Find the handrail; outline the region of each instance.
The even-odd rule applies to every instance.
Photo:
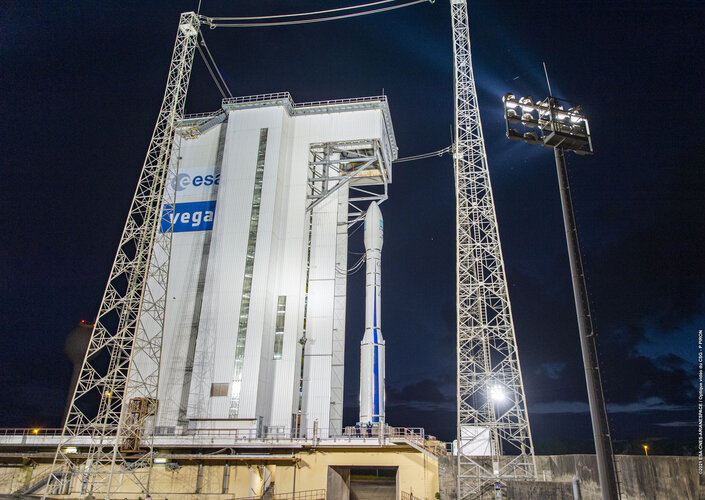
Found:
[[[276,493],[272,495],[272,500],[325,500],[326,496],[326,489],[317,489],[315,490],[306,490],[294,492],[282,493]],[[261,500],[262,496],[249,496],[247,497],[237,497],[232,500]]]
[[[0,436],[30,436],[47,435],[52,436],[57,435],[61,435],[63,428],[0,428]]]
[[[315,434],[316,429],[304,429],[298,437],[283,428],[276,428],[260,432],[256,429],[214,428],[188,429],[179,429],[172,427],[156,427],[154,437],[191,437],[196,438],[201,437],[228,438],[234,443],[275,443],[283,441],[298,443],[303,445],[324,442],[336,442],[342,440],[349,442],[356,442],[359,438],[360,444],[367,443],[370,439],[379,440],[406,441],[437,456],[448,454],[446,443],[439,441],[432,437],[428,439],[423,428],[394,427],[385,427],[383,435],[379,435],[380,427],[374,427],[368,430],[364,425],[357,429],[351,426],[345,427],[341,435],[332,435],[325,437]],[[0,428],[0,437],[38,437],[61,436],[63,428]],[[88,432],[76,437],[91,437]]]
[[[326,489],[317,489],[315,490],[307,490],[295,492],[287,493],[275,493],[272,498],[275,500],[325,500],[326,496]]]

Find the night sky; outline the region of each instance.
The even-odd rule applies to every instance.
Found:
[[[593,134],[594,156],[568,156],[568,167],[616,452],[637,451],[634,443],[649,443],[651,453],[690,454],[696,448],[697,332],[705,326],[705,191],[702,98],[705,4],[698,2],[476,1],[469,6],[474,65],[496,208],[536,453],[593,451],[587,401],[553,153],[549,150],[506,140],[501,99],[506,92],[543,98],[548,94],[541,62],[547,63],[554,95],[582,104]],[[94,320],[160,106],[180,11],[196,10],[196,0],[163,2],[3,2],[0,8],[1,202],[0,290],[0,427],[59,426],[72,367],[63,352],[64,337],[81,319]],[[208,45],[235,96],[288,90],[297,102],[387,94],[401,158],[437,150],[450,145],[453,119],[453,68],[449,1],[439,0],[383,14],[313,25],[249,29],[203,29]],[[395,165],[389,199],[381,205],[386,229],[382,271],[383,331],[387,344],[387,420],[391,425],[421,427],[447,441],[455,435],[455,200],[451,158],[443,157]],[[363,331],[364,277],[362,271],[349,279],[346,363],[346,425],[354,422],[357,412],[359,345]],[[358,2],[333,0],[235,2],[203,0],[202,13],[209,16],[282,14],[348,6]],[[186,113],[215,111],[221,97],[196,53]],[[351,236],[351,252],[362,248],[362,231]]]

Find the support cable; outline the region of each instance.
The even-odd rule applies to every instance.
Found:
[[[374,2],[353,6],[343,7],[339,8],[301,13],[288,14],[264,16],[232,17],[214,17],[208,19],[223,21],[227,20],[230,21],[240,21],[257,20],[272,19],[292,17],[296,17],[311,16],[349,10],[356,10],[365,7],[369,7],[382,4],[395,2],[397,0],[382,0]]]
[[[385,7],[347,14],[327,17],[286,21],[256,22],[234,22],[219,22],[222,21],[238,20],[242,18],[216,18],[204,16],[200,16],[200,20],[205,24],[209,25],[212,30],[218,27],[243,28],[280,26],[316,23],[338,20],[389,11],[426,2],[432,3],[436,0],[414,0],[402,4]],[[292,15],[271,16],[277,19],[292,16]],[[255,18],[244,18],[247,19],[257,19]],[[309,15],[310,13],[300,15]]]
[[[205,39],[201,32],[201,43],[205,49],[206,53],[207,53],[213,66],[219,77],[222,84],[227,91],[229,97],[232,99],[233,95],[229,88],[218,67],[205,41]]]
[[[432,152],[401,158],[394,160],[393,163],[399,163],[418,160],[436,156],[440,157],[452,151],[453,146],[452,145],[442,149]]]
[[[362,254],[362,255],[354,265],[350,268],[346,270],[346,269],[336,266],[336,271],[340,274],[346,274],[350,275],[354,274],[361,269],[366,260],[366,254]]]
[[[221,94],[224,99],[227,97],[221,86],[212,69],[209,62],[206,58],[204,53],[201,47],[200,43],[196,45],[200,55],[214,82]]]

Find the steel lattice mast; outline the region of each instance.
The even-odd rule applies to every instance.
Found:
[[[71,477],[80,475],[84,493],[108,497],[124,482],[114,477],[118,475],[133,482],[138,491],[148,493],[153,451],[153,432],[157,407],[157,394],[173,226],[160,227],[162,218],[172,220],[168,212],[174,210],[175,191],[167,187],[167,180],[174,176],[178,167],[179,145],[174,143],[176,127],[183,119],[185,102],[200,25],[197,14],[190,12],[181,15],[164,96],[158,118],[108,281],[55,458],[45,494],[65,494],[72,481]],[[65,449],[90,443],[87,459],[81,470]]]
[[[457,379],[458,499],[481,497],[483,493],[510,479],[536,479],[535,461],[508,293],[472,66],[467,8],[466,0],[451,0],[455,74],[455,132],[454,163],[457,204],[456,222],[457,240]]]

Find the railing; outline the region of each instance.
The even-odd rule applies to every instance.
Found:
[[[422,497],[415,496],[413,493],[409,493],[401,491],[401,500],[421,500]]]
[[[285,99],[290,100],[293,104],[293,100],[289,92],[278,92],[276,93],[270,93],[236,97],[226,98],[222,101],[223,106],[227,105],[251,103]]]
[[[190,428],[156,427],[154,437],[184,436],[185,437],[227,437],[239,441],[280,441],[284,440],[289,441],[310,441],[321,437],[317,430],[312,428],[301,430],[298,436],[293,432],[288,431],[284,428],[276,428],[270,431],[259,431],[255,429],[227,428]]]
[[[259,432],[255,429],[211,428],[194,429],[169,427],[157,427],[153,435],[158,438],[225,438],[229,444],[262,443],[276,444],[280,442],[292,443],[302,445],[330,444],[340,442],[367,444],[372,439],[379,442],[392,441],[406,441],[437,456],[448,454],[447,444],[433,438],[427,439],[423,428],[394,427],[385,427],[381,436],[379,426],[368,429],[363,425],[358,428],[351,426],[346,427],[341,435],[320,436],[320,429],[303,429],[298,436],[285,428],[277,427]],[[40,437],[61,436],[62,428],[0,428],[0,437]],[[90,433],[86,432],[83,437],[90,438]]]
[[[313,107],[326,106],[342,105],[371,102],[387,102],[387,97],[384,95],[380,96],[373,96],[354,98],[340,99],[320,101],[315,101],[300,103],[294,103],[294,108],[296,109]]]
[[[0,428],[0,436],[54,436],[61,435],[63,428]]]
[[[273,500],[325,500],[326,496],[326,489],[318,489],[316,490],[307,490],[298,492],[286,493],[277,493],[272,496]]]
[[[222,102],[223,106],[232,105],[283,100],[288,100],[292,109],[297,109],[326,106],[332,106],[371,102],[387,102],[387,98],[385,95],[354,98],[314,101],[299,103],[295,103],[289,92],[280,92],[276,93],[270,93],[229,98],[225,98]],[[188,115],[186,119],[194,118],[194,115]]]
[[[390,438],[395,439],[404,439],[414,443],[420,446],[424,446],[425,436],[425,432],[423,428],[390,427]]]
[[[272,500],[326,500],[326,489],[318,489],[316,490],[308,490],[286,493],[276,493],[272,495]],[[249,496],[247,497],[237,497],[232,500],[261,500],[262,496]]]
[[[198,113],[185,115],[183,119],[182,118],[182,123],[186,121],[200,120],[204,120],[210,118],[214,118],[220,114],[223,110],[216,110],[218,111],[203,113]]]

